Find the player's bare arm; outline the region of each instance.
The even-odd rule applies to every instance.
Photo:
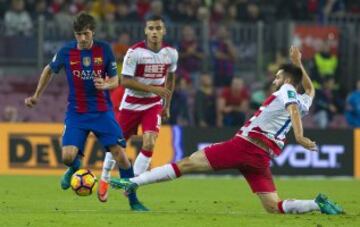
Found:
[[[119,87],[119,81],[118,76],[116,76],[106,79],[104,79],[100,77],[95,77],[94,79],[94,83],[95,87],[99,90],[110,90],[116,88],[118,85]]]
[[[169,75],[168,76],[166,82],[165,87],[171,92],[169,96],[166,98],[165,103],[164,109],[162,115],[165,119],[168,119],[170,116],[170,105],[173,92],[175,88],[175,73],[171,72],[167,74]]]
[[[291,104],[287,106],[287,111],[289,112],[294,133],[296,141],[305,148],[309,150],[315,151],[317,150],[316,143],[303,135],[303,129],[300,114],[297,104]]]
[[[124,75],[122,85],[126,88],[132,89],[140,91],[153,93],[158,95],[162,97],[162,98],[166,98],[170,96],[171,95],[171,91],[168,88],[162,87],[153,86],[144,84],[137,81]]]
[[[52,77],[52,73],[51,69],[49,65],[47,65],[43,70],[40,77],[35,93],[31,96],[26,98],[25,100],[25,104],[26,106],[31,108],[35,106],[37,104],[38,100],[43,92],[49,83]]]
[[[301,69],[303,77],[302,78],[302,85],[304,89],[306,94],[313,98],[315,95],[315,90],[311,80],[301,61],[302,55],[300,51],[297,47],[292,46],[290,49],[290,58],[293,64],[297,66]]]

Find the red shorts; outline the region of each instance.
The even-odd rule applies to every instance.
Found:
[[[161,118],[162,106],[157,105],[146,110],[140,111],[135,111],[124,109],[120,110],[116,115],[116,119],[123,131],[124,136],[127,141],[131,136],[137,134],[138,127],[141,123],[143,133],[148,132],[154,132],[158,133],[161,125]]]
[[[254,193],[271,192],[277,191],[274,185],[270,168],[270,159],[264,150],[243,138],[235,136],[235,137],[227,141],[219,143],[216,143],[205,148],[205,154],[211,166],[214,170],[233,169],[238,169],[244,176]]]

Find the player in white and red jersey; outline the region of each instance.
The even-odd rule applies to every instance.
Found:
[[[129,48],[124,58],[122,70],[122,84],[126,89],[120,106],[120,110],[116,117],[117,120],[123,130],[125,139],[129,139],[132,135],[136,134],[140,125],[142,126],[143,142],[141,150],[134,163],[134,174],[138,175],[146,171],[149,167],[154,148],[161,124],[162,117],[166,119],[169,118],[169,111],[172,93],[174,89],[175,81],[175,73],[177,66],[178,54],[176,49],[164,43],[163,38],[166,33],[166,29],[162,18],[157,16],[152,16],[146,20],[146,25],[145,30],[146,40],[142,42],[137,43]],[[132,178],[131,171],[120,170],[121,177],[126,178]],[[137,201],[135,193],[129,194],[130,206],[132,200]],[[106,182],[100,182],[104,192],[107,192]],[[105,162],[111,159],[111,154],[107,154],[104,161]]]
[[[281,200],[278,195],[272,179],[270,168],[270,158],[280,154],[286,134],[292,125],[297,142],[310,151],[316,151],[316,144],[303,135],[301,117],[309,111],[315,92],[312,83],[301,62],[301,53],[296,47],[290,47],[290,56],[293,64],[286,64],[280,67],[273,82],[278,89],[264,103],[254,115],[240,130],[232,139],[211,145],[178,162],[165,165],[151,170],[128,180],[113,178],[110,184],[116,188],[121,188],[128,192],[132,192],[142,185],[175,179],[184,174],[225,169],[238,169],[244,176],[254,193],[258,195],[266,211],[273,213],[305,213],[313,211],[320,211],[327,214],[338,214],[343,213],[342,208],[329,200],[324,195],[320,194],[313,200]],[[305,94],[298,94],[295,88],[301,85],[305,89]]]

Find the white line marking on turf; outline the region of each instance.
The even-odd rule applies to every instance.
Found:
[[[246,213],[240,212],[229,211],[217,212],[199,212],[192,210],[185,211],[181,210],[176,210],[162,211],[164,210],[157,211],[137,212],[132,211],[128,210],[106,210],[107,212],[112,211],[112,212],[127,213],[132,213],[137,214],[139,213],[144,214],[151,213],[155,213],[162,214],[160,213],[167,214],[187,214],[194,215],[192,214],[209,215],[243,215]],[[73,210],[69,210],[59,209],[61,210],[53,211],[51,212],[99,212],[102,210],[77,210],[71,209]]]

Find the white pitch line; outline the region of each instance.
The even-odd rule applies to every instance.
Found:
[[[140,214],[157,213],[162,214],[160,213],[167,214],[188,214],[192,215],[196,214],[201,215],[230,215],[235,216],[240,215],[244,215],[244,213],[240,212],[229,211],[229,212],[224,211],[222,212],[203,212],[185,211],[180,210],[158,211],[137,212],[135,212],[128,210],[106,210],[106,212],[112,211],[113,212],[119,212],[129,214],[127,213],[137,214],[142,213]],[[51,211],[54,212],[99,212],[102,210],[60,210],[60,209],[56,211]]]

